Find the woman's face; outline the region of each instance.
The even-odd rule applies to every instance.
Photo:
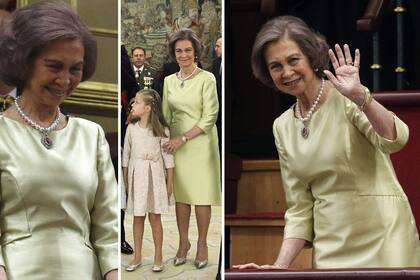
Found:
[[[307,91],[309,87],[316,79],[315,73],[312,68],[308,58],[301,50],[295,41],[285,38],[271,43],[267,46],[264,54],[270,76],[278,90],[294,96],[298,96]]]
[[[84,54],[84,47],[82,41],[78,39],[63,39],[51,42],[43,49],[34,61],[31,76],[24,88],[24,94],[26,91],[40,102],[46,105],[53,106],[57,106],[63,102],[71,94],[81,81],[83,72]]]
[[[176,60],[180,67],[182,68],[191,66],[194,62],[195,52],[191,41],[187,40],[178,40],[175,44],[175,54]]]

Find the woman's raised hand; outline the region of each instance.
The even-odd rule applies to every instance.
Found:
[[[335,76],[331,71],[325,70],[324,69],[324,73],[331,82],[339,92],[354,102],[358,105],[362,104],[365,97],[365,92],[363,87],[360,82],[359,70],[360,64],[360,51],[356,48],[355,53],[354,62],[350,50],[348,44],[344,44],[344,54],[341,48],[337,43],[335,46],[335,53],[331,48],[329,51],[329,56],[333,66],[335,72]]]

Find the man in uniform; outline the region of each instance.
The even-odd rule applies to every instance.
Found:
[[[141,91],[145,86],[145,81],[149,80],[149,78],[152,78],[150,86],[147,87],[152,88],[153,88],[155,75],[155,71],[149,66],[145,65],[146,51],[144,48],[140,47],[136,47],[132,49],[132,60],[135,77]]]

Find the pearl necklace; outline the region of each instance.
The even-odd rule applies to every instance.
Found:
[[[305,117],[303,117],[300,110],[299,99],[297,99],[296,106],[296,114],[299,120],[301,120],[304,126],[303,127],[301,131],[301,134],[304,139],[307,139],[309,135],[309,128],[308,126],[313,113],[318,104],[323,93],[323,90],[325,82],[324,78],[322,78],[321,86],[320,87],[319,92],[315,100]]]
[[[179,80],[181,80],[181,84],[180,85],[182,89],[184,86],[184,82],[192,76],[198,68],[197,64],[196,66],[192,72],[191,74],[184,78],[181,77],[181,70],[176,74],[178,75],[176,75]]]
[[[27,123],[33,128],[41,132],[42,136],[41,138],[41,142],[44,146],[45,148],[50,149],[51,149],[53,145],[53,141],[52,140],[49,136],[48,134],[58,126],[60,120],[61,114],[60,108],[58,107],[57,106],[58,112],[58,113],[55,119],[51,124],[51,125],[47,127],[43,127],[34,121],[25,114],[19,105],[18,101],[20,100],[20,96],[16,98],[14,102],[17,110],[19,114],[26,123]]]

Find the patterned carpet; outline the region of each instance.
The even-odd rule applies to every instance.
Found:
[[[125,268],[131,261],[133,255],[126,255],[122,254],[122,259],[121,271],[122,280],[165,279],[201,280],[214,279],[217,273],[221,238],[221,207],[212,207],[212,215],[208,237],[209,261],[208,266],[198,271],[193,264],[196,252],[197,230],[195,215],[192,207],[189,237],[192,246],[187,257],[187,264],[176,267],[173,264],[173,259],[176,253],[178,244],[178,235],[174,205],[167,214],[162,215],[162,222],[164,230],[163,257],[165,266],[164,271],[157,273],[151,271],[154,253],[153,240],[149,223],[146,219],[143,246],[143,265],[134,272],[126,272]],[[127,215],[125,219],[126,240],[133,246],[132,217]]]

